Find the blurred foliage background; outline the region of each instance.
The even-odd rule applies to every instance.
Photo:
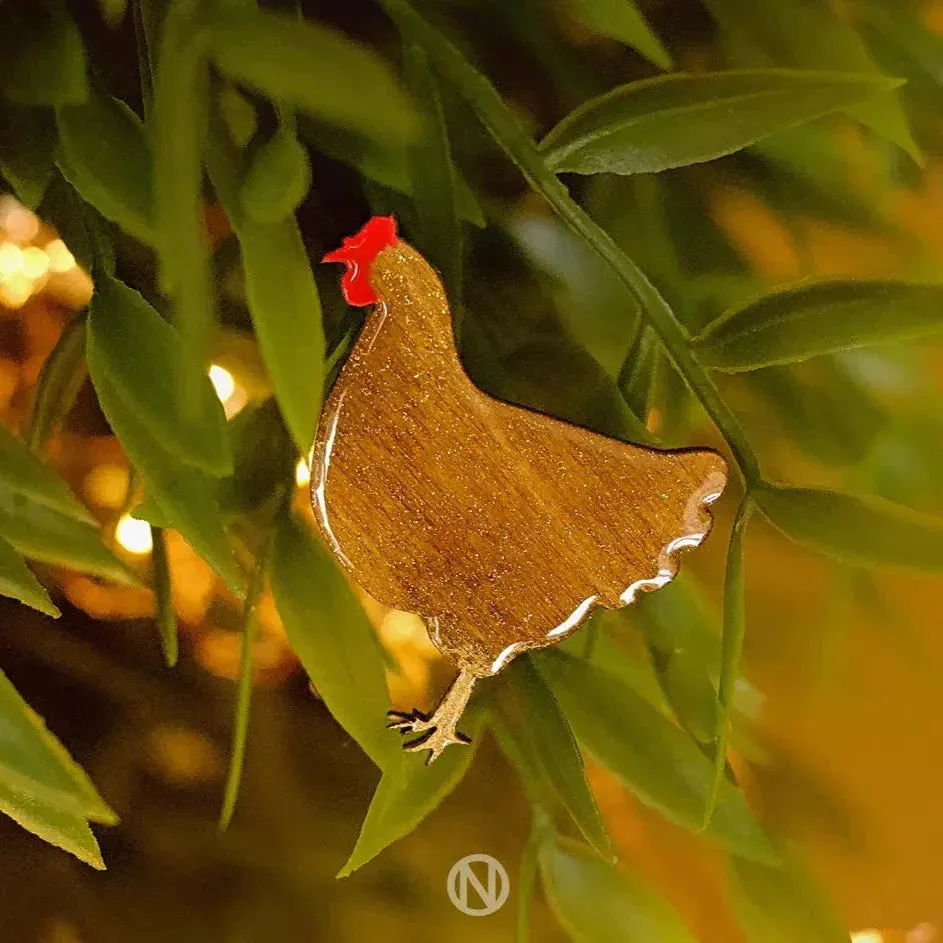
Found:
[[[935,0],[605,0],[254,2],[247,0],[5,0],[0,18],[0,594],[0,810],[0,937],[19,943],[106,943],[131,939],[248,943],[360,939],[652,940],[930,942],[943,922],[943,811],[938,800],[939,570],[943,562],[943,361],[932,337],[943,327],[943,6]],[[601,613],[559,650],[521,659],[481,692],[464,723],[477,743],[426,768],[383,728],[385,709],[431,705],[450,677],[415,615],[388,610],[346,583],[313,535],[305,462],[323,399],[362,323],[319,258],[379,213],[395,213],[402,231],[443,273],[466,369],[487,392],[633,442],[719,447],[737,472],[716,511],[715,533],[674,583],[618,613]],[[494,854],[511,872],[512,902],[486,921],[460,915],[444,893],[451,863],[473,852]]]

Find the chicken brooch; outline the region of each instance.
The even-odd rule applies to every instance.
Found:
[[[556,644],[576,630],[597,606],[616,608],[631,604],[641,591],[662,587],[677,573],[676,552],[701,544],[712,524],[706,506],[718,498],[726,483],[725,460],[710,449],[662,451],[627,444],[488,396],[467,377],[456,350],[449,307],[438,275],[419,253],[398,238],[393,217],[375,217],[324,260],[347,264],[341,284],[349,304],[374,307],[325,405],[311,456],[311,497],[317,522],[331,551],[356,582],[380,603],[422,615],[437,649],[457,663],[459,673],[432,714],[391,712],[389,726],[417,736],[404,744],[406,750],[428,750],[431,762],[450,744],[470,742],[456,727],[477,680],[496,674],[520,653]]]

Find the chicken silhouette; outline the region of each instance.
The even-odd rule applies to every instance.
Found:
[[[450,744],[470,742],[456,728],[476,681],[499,672],[518,653],[555,644],[576,630],[596,606],[615,608],[632,603],[640,591],[660,588],[677,573],[676,551],[701,544],[712,524],[706,506],[720,495],[727,480],[724,459],[711,450],[660,451],[627,444],[485,395],[465,374],[455,347],[449,307],[439,277],[419,253],[398,238],[393,217],[376,217],[324,259],[348,265],[341,284],[350,304],[375,305],[324,407],[312,454],[311,497],[317,521],[334,556],[369,594],[386,605],[423,615],[436,648],[456,662],[460,672],[432,714],[392,712],[390,726],[419,735],[404,745],[407,750],[428,750],[430,763]]]

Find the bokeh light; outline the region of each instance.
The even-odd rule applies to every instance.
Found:
[[[136,519],[125,513],[118,521],[115,531],[115,537],[119,545],[131,554],[144,555],[150,553],[153,547],[153,540],[150,526],[147,522]]]

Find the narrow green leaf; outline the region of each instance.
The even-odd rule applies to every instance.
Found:
[[[434,763],[427,765],[421,755],[414,753],[401,755],[383,774],[373,798],[354,849],[337,877],[346,877],[373,859],[391,844],[413,831],[459,784],[470,766],[484,727],[484,714],[473,703],[464,714],[463,728],[472,741],[470,745],[449,747]]]
[[[803,0],[774,0],[761,6],[750,0],[706,0],[706,5],[721,26],[724,39],[736,50],[739,60],[748,65],[774,63],[804,69],[828,69],[846,73],[881,74],[870,57],[861,36],[830,4]],[[900,146],[919,162],[920,154],[911,134],[903,108],[895,92],[887,91],[848,109],[849,114]]]
[[[208,238],[205,224],[202,190],[203,177],[202,154],[205,142],[209,109],[209,69],[206,57],[207,32],[203,16],[204,5],[196,3],[169,3],[163,22],[154,91],[153,111],[155,230],[161,285],[173,302],[174,319],[181,336],[186,362],[179,378],[181,398],[187,410],[196,414],[200,406],[202,377],[206,368],[205,359],[216,315]]]
[[[642,423],[646,422],[651,404],[654,381],[660,353],[656,337],[650,328],[640,325],[633,344],[623,362],[618,379],[618,386],[628,406]]]
[[[136,585],[140,582],[136,574],[104,546],[98,527],[67,516],[21,493],[12,494],[0,489],[0,534],[26,558],[102,577],[123,584]]]
[[[224,74],[285,106],[300,110],[379,139],[393,138],[403,144],[411,139],[418,129],[413,109],[386,65],[368,49],[323,26],[288,15],[259,10],[229,11],[222,11],[212,24],[208,48],[216,64]]]
[[[37,802],[46,802],[65,811],[105,824],[115,824],[118,818],[102,799],[85,773],[48,729],[41,718],[28,706],[4,674],[0,671],[0,787],[29,797],[34,796]]]
[[[132,464],[144,481],[148,492],[160,511],[156,524],[177,530],[200,556],[213,568],[232,592],[238,596],[243,594],[241,575],[236,564],[223,524],[217,500],[217,481],[196,469],[183,464],[166,450],[141,423],[135,412],[112,383],[108,374],[99,363],[94,332],[90,332],[88,343],[88,366],[102,410]]]
[[[605,859],[611,860],[613,856],[611,843],[593,796],[586,781],[583,760],[572,732],[551,690],[527,657],[514,660],[508,671],[508,682],[498,696],[498,706],[503,722],[501,732],[513,741],[515,754],[520,754],[524,762],[537,778],[548,783],[590,845]]]
[[[718,697],[719,708],[714,735],[714,776],[704,815],[705,828],[710,823],[724,777],[726,764],[726,748],[728,740],[731,708],[735,685],[737,681],[745,631],[745,612],[743,560],[743,538],[753,510],[753,502],[749,495],[743,499],[734,522],[727,558],[724,594],[724,624]]]
[[[926,515],[878,497],[854,495],[825,489],[793,487],[765,482],[753,492],[757,505],[764,515],[788,538],[819,552],[851,564],[868,566],[878,564],[928,570],[943,569],[943,519]]]
[[[154,243],[152,186],[153,162],[145,130],[141,120],[124,102],[94,91],[84,104],[64,106],[56,112],[61,150],[59,162],[60,170],[85,200],[131,235],[148,244]]]
[[[306,151],[292,131],[282,125],[255,153],[242,182],[240,193],[241,206],[247,216],[259,223],[276,223],[293,214],[306,195],[311,183],[311,168]]]
[[[157,611],[156,617],[163,656],[167,667],[174,667],[177,663],[179,651],[177,616],[173,605],[171,578],[166,546],[166,536],[162,527],[152,526],[153,553],[152,557],[153,581]]]
[[[344,578],[315,537],[300,524],[286,516],[279,524],[275,540],[271,579],[275,600],[290,643],[300,659],[317,692],[339,723],[357,742],[377,765],[384,769],[399,758],[400,746],[395,735],[384,727],[390,706],[381,652],[371,625]]]
[[[834,910],[827,893],[803,864],[795,852],[781,849],[782,865],[771,867],[734,857],[730,859],[730,898],[733,909],[749,943],[795,943],[800,940],[804,943],[848,943],[849,934],[842,919]]]
[[[0,139],[0,173],[9,184],[20,201],[34,210],[40,203],[54,169],[56,130],[54,115],[50,109],[22,107],[0,102],[0,127],[4,128]]]
[[[677,73],[624,85],[584,104],[561,121],[540,144],[548,164],[556,172],[639,174],[655,172],[709,161],[744,148],[776,132],[817,118],[899,84],[889,79],[865,75],[779,70],[751,70],[699,74]]]
[[[546,839],[540,852],[540,866],[545,892],[554,912],[574,943],[636,943],[640,941],[657,941],[661,943],[695,943],[695,939],[669,904],[652,889],[644,879],[622,866],[617,868],[600,860],[580,844],[550,833]]]
[[[639,10],[634,0],[562,0],[563,5],[573,17],[588,27],[632,47],[659,68],[666,70],[672,68],[672,60],[669,52]]]
[[[245,277],[246,296],[255,331],[280,409],[299,452],[305,456],[311,448],[322,404],[325,376],[325,343],[319,295],[299,227],[293,216],[276,223],[259,223],[243,212],[239,196],[242,171],[240,154],[228,141],[214,113],[207,156],[212,183],[239,240]]]
[[[556,651],[541,652],[536,659],[540,671],[551,684],[580,743],[615,774],[645,803],[652,806],[671,820],[694,831],[700,830],[712,779],[712,765],[687,734],[666,719],[644,699],[607,672]],[[761,828],[756,822],[742,793],[726,781],[721,787],[716,810],[706,834],[725,847],[753,860],[770,861],[775,857]]]
[[[232,457],[225,431],[225,418],[222,407],[208,378],[201,377],[197,410],[188,409],[180,399],[179,379],[187,361],[184,351],[184,339],[135,291],[116,279],[103,275],[97,279],[89,317],[88,348],[94,347],[98,378],[105,376],[141,426],[148,431],[154,441],[180,461],[213,475],[222,476],[232,473]]]
[[[701,743],[708,743],[713,739],[717,720],[717,693],[709,675],[708,667],[691,648],[681,648],[665,654],[652,647],[650,651],[655,665],[659,682],[679,722],[689,734]]]
[[[81,522],[94,524],[94,517],[75,497],[64,480],[37,458],[22,440],[0,425],[0,491],[8,501],[19,495],[25,496],[37,503]]]
[[[37,454],[41,454],[50,439],[71,409],[87,376],[87,368],[85,362],[86,318],[80,315],[75,317],[67,324],[41,369],[34,392],[31,413],[25,436],[28,447]]]
[[[323,399],[325,346],[320,300],[300,231],[293,217],[279,223],[264,224],[242,220],[237,229],[245,273],[247,299],[253,324],[280,409],[300,453],[306,456],[313,441]]]
[[[56,107],[63,104],[84,101],[88,93],[85,50],[79,30],[69,17],[64,5],[26,4],[19,6],[17,14],[4,16],[0,23],[0,85],[6,98],[19,104]]]
[[[454,308],[460,304],[463,255],[463,236],[458,209],[457,175],[453,163],[447,127],[436,79],[430,68],[426,55],[417,43],[407,42],[403,45],[408,87],[423,116],[425,133],[411,146],[409,154],[411,186],[419,228],[415,241],[418,248],[435,266],[441,274]]]
[[[45,798],[41,798],[33,793],[16,790],[5,784],[0,775],[0,810],[24,828],[50,844],[74,855],[81,861],[98,870],[105,869],[98,844],[84,817]]]
[[[59,235],[78,263],[86,272],[103,271],[112,275],[114,271],[114,252],[107,223],[96,210],[84,201],[59,171],[55,170],[48,184],[41,203],[36,211],[39,218],[54,226]]]
[[[259,601],[264,591],[270,558],[270,546],[266,548],[257,561],[243,608],[240,666],[237,701],[233,728],[229,768],[225,786],[223,802],[218,824],[220,831],[228,828],[234,813],[243,773],[248,736],[252,690],[252,658],[257,626],[256,612]]]
[[[805,284],[775,292],[745,306],[726,313],[709,325],[694,341],[698,356],[705,365],[728,372],[736,372],[774,365],[802,361],[812,357],[881,343],[915,340],[943,332],[943,286],[895,282],[837,280]]]
[[[44,587],[38,582],[17,552],[6,540],[0,537],[0,594],[17,600],[52,617],[58,617],[61,613],[53,603]]]

